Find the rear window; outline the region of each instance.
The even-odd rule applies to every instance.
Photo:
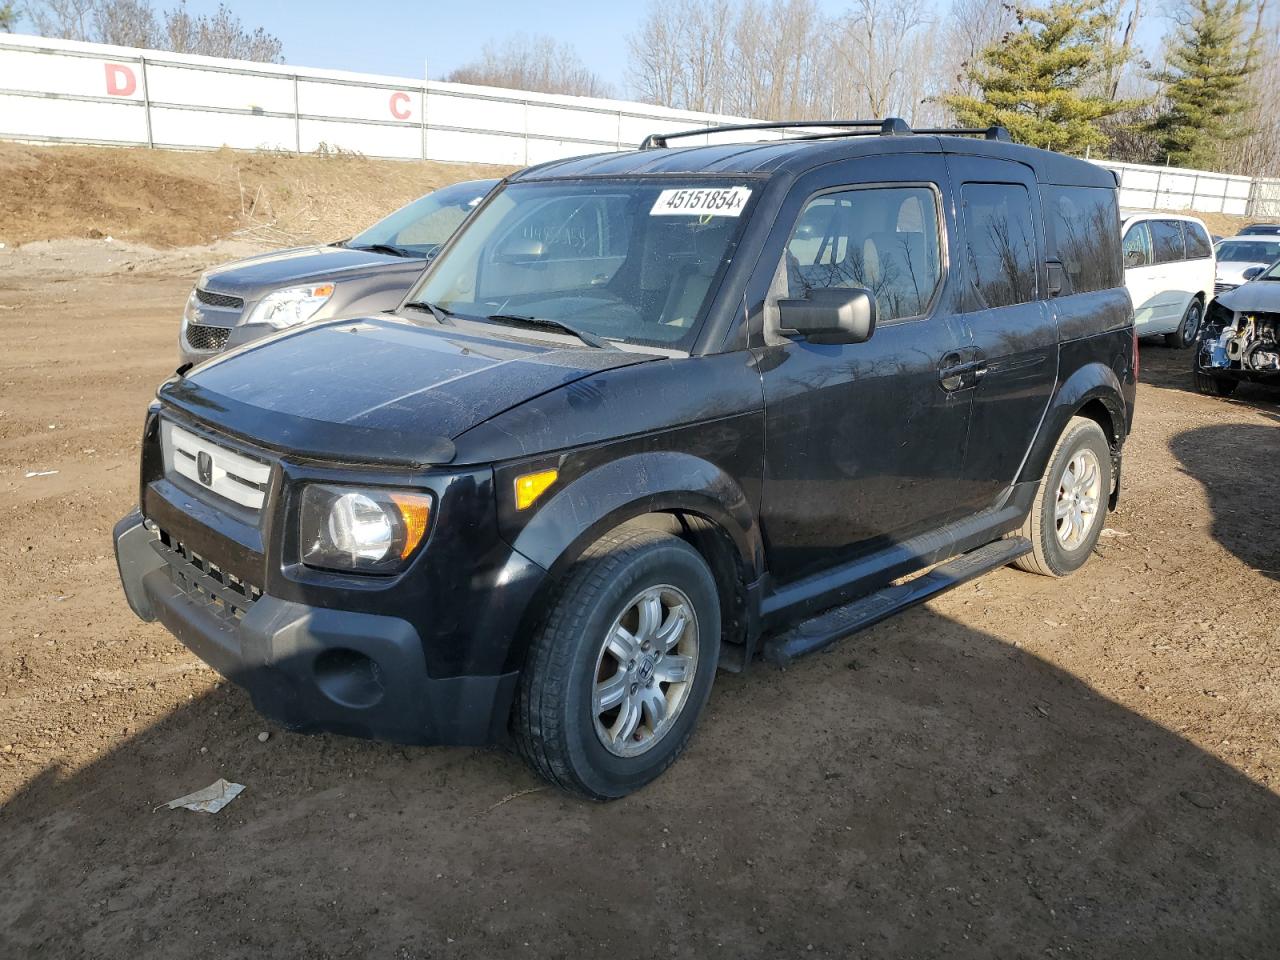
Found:
[[[1196,223],[1186,222],[1183,224],[1187,259],[1206,259],[1213,255],[1212,244],[1204,228]]]
[[[986,307],[991,308],[1014,305],[1034,300],[1037,294],[1036,246],[1029,194],[1025,187],[1015,184],[970,183],[963,186],[961,193],[964,209],[969,259],[975,285]]]
[[[1181,221],[1151,221],[1149,225],[1153,242],[1155,262],[1159,264],[1185,260],[1185,251]]]
[[[1066,294],[1078,294],[1123,286],[1119,215],[1114,191],[1102,188],[1049,186],[1045,190],[1048,226],[1058,259],[1062,262],[1067,282]]]

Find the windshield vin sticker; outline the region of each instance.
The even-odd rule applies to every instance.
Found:
[[[737,186],[725,188],[695,188],[662,190],[650,212],[650,216],[671,215],[694,216],[739,216],[751,194],[751,189],[744,187]]]

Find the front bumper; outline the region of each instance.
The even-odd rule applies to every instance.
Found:
[[[302,731],[324,731],[405,743],[481,744],[504,737],[508,710],[518,673],[432,678],[428,672],[422,639],[412,624],[398,617],[312,606],[263,594],[247,599],[227,592],[233,603],[219,601],[219,583],[200,584],[200,572],[181,568],[136,510],[115,525],[114,540],[120,576],[129,605],[142,620],[159,621],[200,658],[248,692],[257,710],[286,728]]]

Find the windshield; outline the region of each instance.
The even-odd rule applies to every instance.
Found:
[[[465,182],[446,187],[422,197],[382,219],[348,241],[345,245],[354,248],[393,248],[404,255],[426,257],[446,241],[497,181],[489,180]]]
[[[1270,263],[1280,258],[1280,240],[1272,241],[1258,239],[1246,241],[1224,241],[1218,245],[1217,258],[1221,262],[1252,263]]]
[[[733,255],[754,189],[737,181],[654,179],[617,181],[535,182],[510,184],[481,210],[407,297],[467,319],[513,318],[568,326],[603,339],[685,350],[691,348],[723,267]]]

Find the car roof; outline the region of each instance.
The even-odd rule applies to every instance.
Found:
[[[1144,220],[1168,220],[1192,222],[1205,227],[1204,221],[1192,215],[1163,211],[1145,211],[1121,210],[1122,220],[1127,224],[1133,221]]]
[[[671,175],[712,175],[770,177],[781,174],[799,175],[817,167],[844,160],[901,153],[955,154],[1021,162],[1033,168],[1040,183],[1115,188],[1116,182],[1113,172],[1090,162],[1031,147],[999,141],[958,136],[912,135],[855,135],[812,140],[791,139],[670,148],[664,147],[597,154],[547,162],[512,174],[511,181]]]

